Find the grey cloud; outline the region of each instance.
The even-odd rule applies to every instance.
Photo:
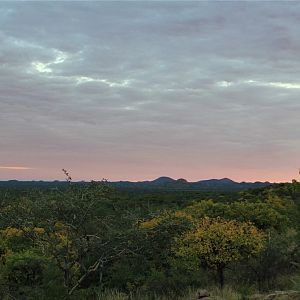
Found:
[[[296,149],[300,150],[300,145],[294,142],[299,138],[299,89],[289,88],[300,83],[300,64],[298,58],[300,44],[299,19],[300,5],[296,3],[275,3],[269,6],[265,3],[177,2],[168,3],[160,2],[44,2],[1,2],[0,7],[1,24],[0,39],[0,96],[1,156],[8,165],[17,159],[25,165],[44,164],[49,166],[49,157],[57,165],[80,158],[90,166],[95,159],[96,164],[104,164],[107,172],[109,160],[113,166],[140,163],[147,169],[146,159],[150,164],[158,159],[165,160],[171,170],[178,162],[179,157],[184,160],[179,164],[198,167],[219,164],[227,168],[242,166],[249,167],[256,161],[265,162],[265,167],[270,168],[271,158],[277,159],[280,166],[284,166],[283,155],[290,156],[289,160],[296,162]],[[119,174],[107,174],[117,179]]]

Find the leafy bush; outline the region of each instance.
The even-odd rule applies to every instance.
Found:
[[[2,278],[2,283],[7,286],[8,293],[12,296],[17,298],[34,299],[55,299],[55,297],[62,297],[66,292],[61,283],[61,277],[59,271],[49,259],[29,250],[18,253],[13,253],[7,256],[5,264],[4,263],[1,276]]]

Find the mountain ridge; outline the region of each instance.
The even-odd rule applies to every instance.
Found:
[[[193,191],[210,190],[237,190],[259,188],[268,186],[273,183],[267,182],[258,182],[260,181],[252,182],[237,182],[229,178],[225,178],[215,179],[217,178],[201,180],[193,182],[190,182],[183,178],[176,179],[166,176],[162,176],[153,180],[139,181],[107,181],[107,184],[120,189],[124,189],[167,190],[189,190]],[[19,188],[28,187],[59,187],[64,186],[68,183],[65,181],[44,181],[40,180],[34,181],[27,181],[10,180],[6,181],[0,181],[0,187],[15,187]],[[82,184],[87,183],[84,181],[78,181],[73,183]]]
[[[252,182],[237,182],[229,178],[227,178],[215,179],[217,178],[201,180],[193,182],[190,182],[183,178],[175,179],[166,176],[162,176],[150,181],[138,181],[134,182],[126,181],[120,181],[110,182],[109,184],[118,188],[128,188],[132,189],[136,188],[149,189],[154,188],[152,189],[181,190],[237,190],[259,188],[268,186],[273,183],[267,182],[258,182],[260,181]]]

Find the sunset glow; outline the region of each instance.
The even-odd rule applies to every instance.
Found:
[[[28,170],[32,169],[32,168],[17,166],[0,166],[0,169],[11,170]]]

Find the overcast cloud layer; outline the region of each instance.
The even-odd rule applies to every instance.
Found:
[[[164,175],[176,178],[184,177],[190,180],[228,177],[238,180],[268,180],[273,181],[290,180],[296,177],[300,160],[300,4],[296,2],[183,2],[0,2],[0,179],[63,179],[61,168],[69,169],[75,179],[144,180]]]

